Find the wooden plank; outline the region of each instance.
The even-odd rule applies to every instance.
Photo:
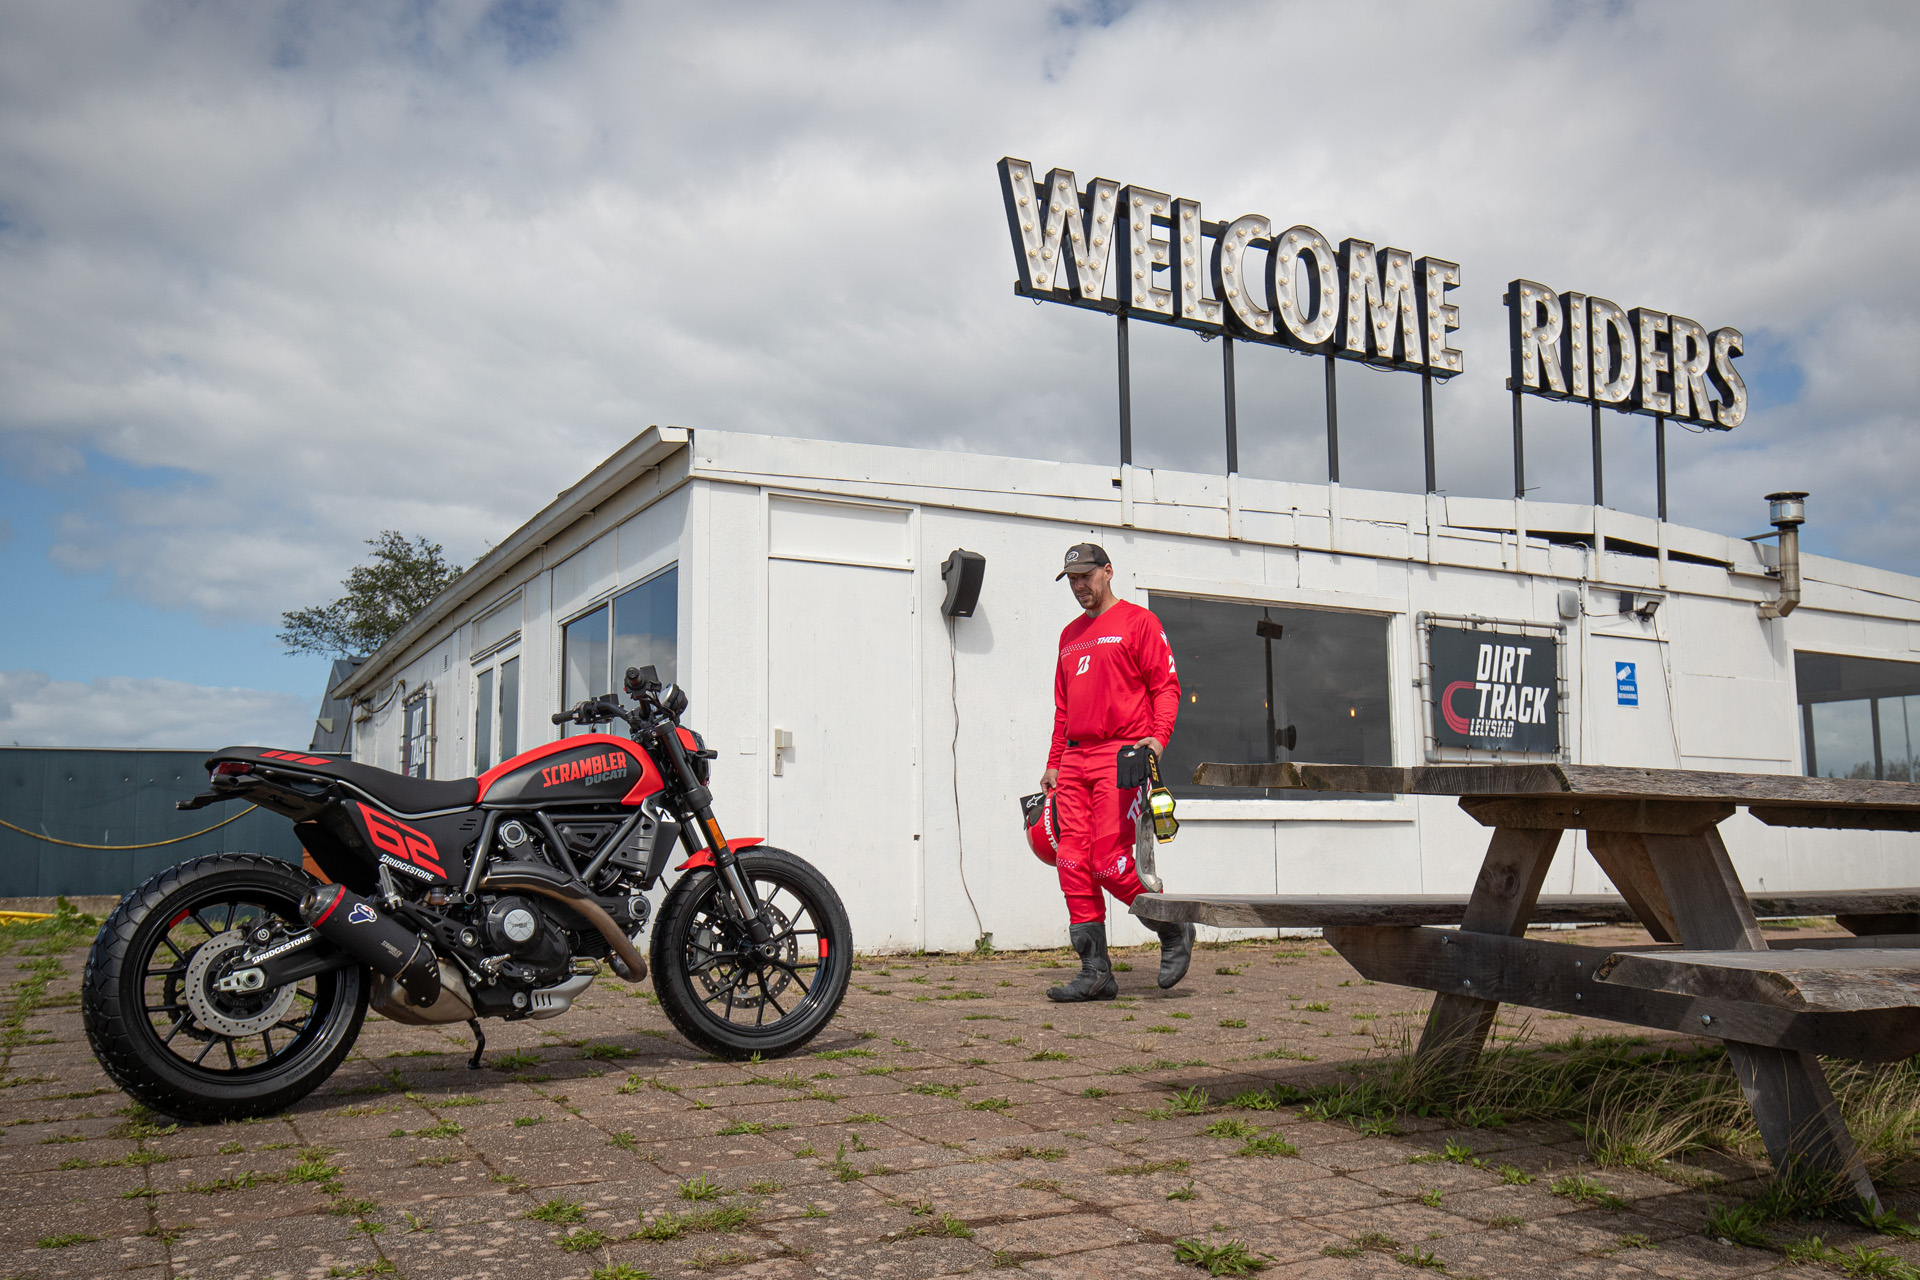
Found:
[[[1677,940],[1693,950],[1764,950],[1768,946],[1717,830],[1709,830],[1694,836],[1652,835],[1641,836],[1679,932]]]
[[[1872,1009],[1920,1008],[1920,955],[1911,950],[1868,948],[1838,948],[1785,951],[1680,951],[1653,956],[1622,953],[1607,958],[1596,975],[1597,979],[1655,991],[1771,1005],[1785,1009],[1848,1012]]]
[[[1654,938],[1660,941],[1675,941],[1679,935],[1665,892],[1653,867],[1642,836],[1633,832],[1611,831],[1589,831],[1588,850]]]
[[[1141,894],[1133,904],[1132,913],[1145,920],[1203,924],[1225,928],[1311,928],[1335,926],[1459,924],[1465,917],[1468,895],[1241,895]],[[1757,894],[1749,899],[1760,917],[1798,918],[1833,915],[1859,920],[1916,921],[1909,931],[1920,933],[1920,890],[1853,890],[1832,892]],[[1646,913],[1620,896],[1608,895],[1542,895],[1529,915],[1529,923],[1599,923],[1630,924],[1648,919]],[[1648,863],[1646,874],[1664,911],[1664,894]],[[1602,860],[1600,864],[1618,887],[1625,876]],[[1599,842],[1590,834],[1589,846],[1600,860]],[[1645,847],[1635,844],[1643,858]]]
[[[1920,812],[1920,784],[1776,774],[1754,774],[1562,764],[1437,765],[1408,768],[1283,762],[1275,764],[1203,763],[1194,771],[1195,785],[1283,788],[1329,791],[1468,796],[1576,795],[1675,800],[1710,800],[1742,805],[1772,805],[1777,815],[1796,806],[1820,809],[1870,809]]]
[[[1744,1043],[1877,1062],[1898,1061],[1920,1051],[1920,1022],[1903,1010],[1876,1010],[1851,1013],[1804,1011],[1636,988],[1596,979],[1598,968],[1613,956],[1658,957],[1682,954],[1669,947],[1620,949],[1429,928],[1348,926],[1327,929],[1325,939],[1365,978],[1470,998],[1477,1003],[1492,1001],[1685,1034],[1735,1038]]]
[[[1480,934],[1523,935],[1563,832],[1557,830],[1525,830],[1499,828],[1494,831],[1460,926]],[[1444,1074],[1456,1074],[1478,1058],[1498,1010],[1498,1002],[1455,993],[1443,993],[1435,996],[1417,1053]]]
[[[1693,835],[1732,816],[1737,806],[1723,801],[1625,799],[1579,796],[1503,797],[1468,797],[1460,799],[1460,807],[1483,826],[1529,829],[1583,829],[1600,832],[1630,832]]]
[[[1801,1166],[1829,1171],[1876,1211],[1880,1203],[1814,1052],[1787,1050],[1767,1043],[1727,1038],[1726,1047],[1777,1172]],[[1674,915],[1680,942],[1690,949],[1763,951],[1768,948],[1717,828],[1692,836],[1648,835],[1642,837]]]
[[[1758,820],[1769,826],[1874,831],[1920,831],[1920,811],[1908,809],[1822,807],[1807,805],[1752,804],[1748,811]]]
[[[1141,895],[1135,899],[1131,913],[1146,920],[1204,924],[1226,928],[1310,928],[1343,925],[1420,925],[1457,924],[1465,917],[1468,895]],[[1609,895],[1560,895],[1539,898],[1528,923],[1635,923],[1634,909],[1620,897]]]

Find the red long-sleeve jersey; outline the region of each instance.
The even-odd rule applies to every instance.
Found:
[[[1056,711],[1048,768],[1057,768],[1068,741],[1093,742],[1153,736],[1164,744],[1171,738],[1177,716],[1180,692],[1175,662],[1161,622],[1148,610],[1121,600],[1096,619],[1078,616],[1061,632],[1055,687]]]

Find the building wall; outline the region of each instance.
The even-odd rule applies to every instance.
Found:
[[[558,627],[566,618],[678,556],[680,677],[693,699],[689,720],[716,749],[715,805],[730,834],[763,836],[816,862],[843,890],[865,949],[965,949],[984,931],[1000,946],[1058,945],[1066,922],[1053,874],[1026,851],[1016,800],[1037,788],[1051,725],[1051,669],[1058,633],[1076,609],[1055,573],[1068,544],[1096,540],[1114,557],[1118,594],[1144,606],[1150,592],[1368,612],[1388,617],[1393,762],[1422,763],[1417,617],[1422,611],[1566,625],[1568,749],[1574,762],[1782,773],[1802,768],[1792,671],[1795,648],[1912,660],[1920,638],[1920,583],[1900,575],[1808,557],[1808,602],[1787,620],[1760,620],[1754,603],[1775,593],[1761,550],[1733,539],[1593,508],[1406,495],[1148,471],[1120,478],[1109,468],[700,432],[679,462],[644,476],[453,615],[391,674],[433,686],[441,744],[464,743],[471,714],[465,624],[515,585],[524,592],[522,749],[555,735],[546,718],[559,704]],[[1444,797],[1379,800],[1182,800],[1180,838],[1159,853],[1170,889],[1201,892],[1466,892],[1487,835]],[[1777,831],[1741,815],[1724,826],[1738,866],[1753,888],[1853,887],[1911,882],[1912,835]],[[972,619],[944,620],[939,565],[958,546],[987,556],[986,587]],[[1608,887],[1576,832],[1563,845],[1548,890],[1591,893]],[[1642,706],[1631,713],[1613,703],[1612,661],[1625,653],[1641,663]],[[397,763],[398,733],[390,706],[356,739],[378,764]],[[1650,622],[1619,613],[1620,590],[1656,591],[1664,601]],[[1563,543],[1597,536],[1667,553],[1635,556]],[[1116,912],[1118,940],[1145,940],[1144,929]],[[1575,591],[1581,614],[1563,620],[1558,597]],[[795,733],[775,772],[774,731]],[[462,769],[442,753],[435,773],[461,777]]]

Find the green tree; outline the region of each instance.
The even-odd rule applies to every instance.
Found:
[[[333,656],[374,653],[462,572],[462,567],[445,559],[442,547],[420,536],[410,541],[398,531],[388,530],[365,542],[373,549],[367,563],[354,567],[341,584],[347,594],[327,605],[285,612],[279,638],[289,654],[312,653]]]

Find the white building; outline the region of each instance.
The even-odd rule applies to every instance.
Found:
[[[355,702],[354,759],[434,777],[464,777],[555,735],[550,712],[613,687],[625,666],[652,661],[690,691],[690,723],[716,748],[715,805],[730,835],[761,835],[816,862],[844,894],[862,950],[967,949],[984,929],[1001,948],[1061,944],[1067,919],[1052,873],[1026,850],[1016,801],[1035,789],[1047,755],[1055,639],[1075,607],[1055,575],[1068,545],[1095,540],[1112,555],[1117,593],[1161,613],[1183,670],[1182,726],[1169,749],[1170,774],[1186,777],[1199,759],[1267,759],[1264,618],[1284,624],[1273,654],[1275,728],[1295,727],[1291,759],[1410,765],[1427,758],[1421,615],[1471,615],[1564,630],[1561,741],[1572,762],[1794,773],[1909,777],[1920,727],[1920,579],[1808,555],[1804,604],[1787,618],[1762,619],[1756,604],[1779,594],[1771,547],[1595,507],[1392,493],[1237,479],[1173,472],[1118,468],[651,427],[504,541],[338,687]],[[1159,858],[1170,891],[1465,892],[1484,852],[1485,832],[1444,798],[1202,797],[1181,798],[1182,834]],[[1838,888],[1911,884],[1914,835],[1770,829],[1741,814],[1723,828],[1750,889]],[[945,619],[940,563],[962,546],[988,558],[975,616]],[[1548,892],[1596,892],[1606,886],[1576,831],[1563,846]],[[1144,941],[1146,931],[1117,911],[1117,941]],[[1615,680],[1623,662],[1637,672],[1637,706]]]

